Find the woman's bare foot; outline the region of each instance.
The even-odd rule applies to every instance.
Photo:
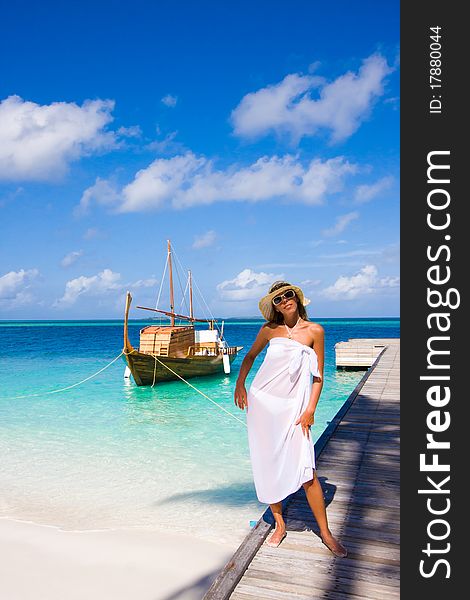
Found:
[[[335,539],[331,532],[324,533],[320,536],[323,543],[333,554],[334,556],[338,557],[343,558],[347,556],[347,550],[339,541]]]
[[[285,526],[276,526],[275,530],[266,542],[267,545],[271,547],[278,547],[287,534],[286,533]]]

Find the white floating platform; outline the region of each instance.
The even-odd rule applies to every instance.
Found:
[[[367,339],[369,338],[352,338],[345,342],[340,342],[335,344],[336,368],[366,368],[371,367],[377,357],[387,345],[395,344],[399,342],[399,338]]]

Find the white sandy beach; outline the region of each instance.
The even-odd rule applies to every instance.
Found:
[[[200,600],[212,581],[239,545],[237,540],[233,546],[218,544],[183,535],[166,532],[123,530],[73,532],[0,517],[0,599],[9,600]]]

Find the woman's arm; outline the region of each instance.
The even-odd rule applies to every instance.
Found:
[[[305,410],[296,423],[296,425],[300,423],[304,434],[308,437],[310,432],[309,430],[310,426],[314,424],[314,414],[319,400],[323,385],[324,361],[324,330],[322,326],[317,324],[312,324],[312,331],[314,339],[314,347],[318,360],[318,367],[321,377],[322,378],[314,377],[309,402]]]
[[[256,358],[269,341],[267,325],[263,325],[256,338],[252,346],[244,358],[241,365],[238,378],[236,384],[234,396],[234,402],[242,411],[247,405],[247,394],[245,386],[246,378]]]

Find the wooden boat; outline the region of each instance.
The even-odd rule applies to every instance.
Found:
[[[215,374],[230,373],[230,366],[243,346],[229,346],[223,337],[223,329],[220,333],[215,326],[215,319],[198,319],[193,316],[192,285],[191,271],[189,274],[189,315],[182,315],[174,313],[174,299],[171,244],[168,240],[168,253],[167,258],[169,270],[170,296],[170,312],[156,308],[136,307],[141,309],[156,312],[170,317],[170,325],[150,325],[140,330],[140,345],[138,349],[133,347],[128,338],[128,317],[132,299],[131,293],[127,292],[124,323],[124,340],[123,357],[136,384],[140,386],[151,385],[164,381],[174,380],[180,377],[184,379]],[[195,329],[195,322],[207,323],[208,329]],[[175,319],[188,321],[188,325],[175,325]]]

